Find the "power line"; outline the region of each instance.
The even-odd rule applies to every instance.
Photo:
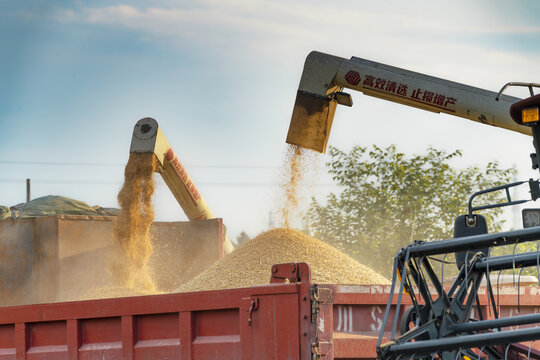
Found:
[[[123,181],[97,180],[60,180],[38,179],[32,179],[32,184],[61,184],[84,185],[121,185]],[[265,187],[282,185],[277,182],[260,182],[262,183],[254,182],[198,182],[197,186],[261,186]],[[4,179],[0,178],[0,183],[25,183],[27,179],[10,179],[8,178]],[[309,186],[320,187],[327,187],[334,186],[337,184],[329,183],[317,183]]]
[[[22,161],[4,160],[0,160],[0,164],[17,165],[36,165],[59,166],[101,166],[122,167],[126,164],[114,163],[101,163],[79,162],[55,162],[33,161]],[[231,169],[279,169],[279,166],[246,165],[191,165],[187,164],[189,165],[184,165],[188,168],[198,168]]]
[[[31,179],[32,183],[45,184],[91,184],[102,185],[121,184],[121,181],[112,181],[94,180],[96,181],[88,180],[58,180],[36,179]],[[0,179],[0,183],[17,183],[26,182],[26,179]]]
[[[65,166],[122,166],[122,164],[104,163],[89,163],[67,162],[51,162],[29,161],[16,161],[0,160],[0,164],[19,165],[42,165]]]

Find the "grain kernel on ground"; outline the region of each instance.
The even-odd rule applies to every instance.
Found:
[[[179,292],[187,292],[239,288],[269,284],[272,265],[277,263],[300,262],[307,262],[311,267],[313,283],[342,284],[357,284],[361,285],[374,284],[389,284],[388,280],[371,269],[363,265],[329,245],[293,229],[281,228],[263,233],[243,245],[178,289]]]

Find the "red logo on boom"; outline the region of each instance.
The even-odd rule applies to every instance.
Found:
[[[361,80],[360,74],[358,72],[354,71],[349,71],[345,76],[346,81],[350,84],[355,85],[355,86],[359,84]]]

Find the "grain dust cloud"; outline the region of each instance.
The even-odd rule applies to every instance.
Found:
[[[115,239],[116,245],[121,254],[121,260],[114,263],[112,270],[112,275],[118,284],[129,289],[136,289],[140,291],[155,291],[156,287],[148,268],[148,261],[153,252],[150,233],[150,229],[154,216],[152,201],[154,189],[153,175],[157,165],[157,161],[153,153],[147,154],[132,153],[125,168],[125,178],[123,186],[118,195],[118,200],[121,210],[117,220]]]

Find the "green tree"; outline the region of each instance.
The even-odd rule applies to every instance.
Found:
[[[240,246],[242,245],[251,239],[251,237],[244,231],[242,231],[236,238],[236,246]]]
[[[497,162],[491,162],[483,169],[476,166],[458,169],[451,166],[451,162],[462,156],[460,150],[449,153],[429,147],[425,153],[408,156],[399,152],[394,145],[386,148],[356,146],[349,153],[330,147],[329,154],[331,159],[327,164],[329,172],[343,189],[339,194],[331,193],[327,196],[326,204],[320,204],[314,198],[305,218],[310,234],[334,246],[385,275],[390,275],[394,253],[414,240],[438,240],[453,237],[453,221],[458,215],[466,213],[468,197],[476,191],[508,183],[516,170],[510,169],[501,169]],[[499,231],[503,222],[500,218],[503,209],[497,208],[483,213],[486,217],[491,231]],[[504,193],[496,192],[481,196],[483,202],[492,203],[504,201]]]

